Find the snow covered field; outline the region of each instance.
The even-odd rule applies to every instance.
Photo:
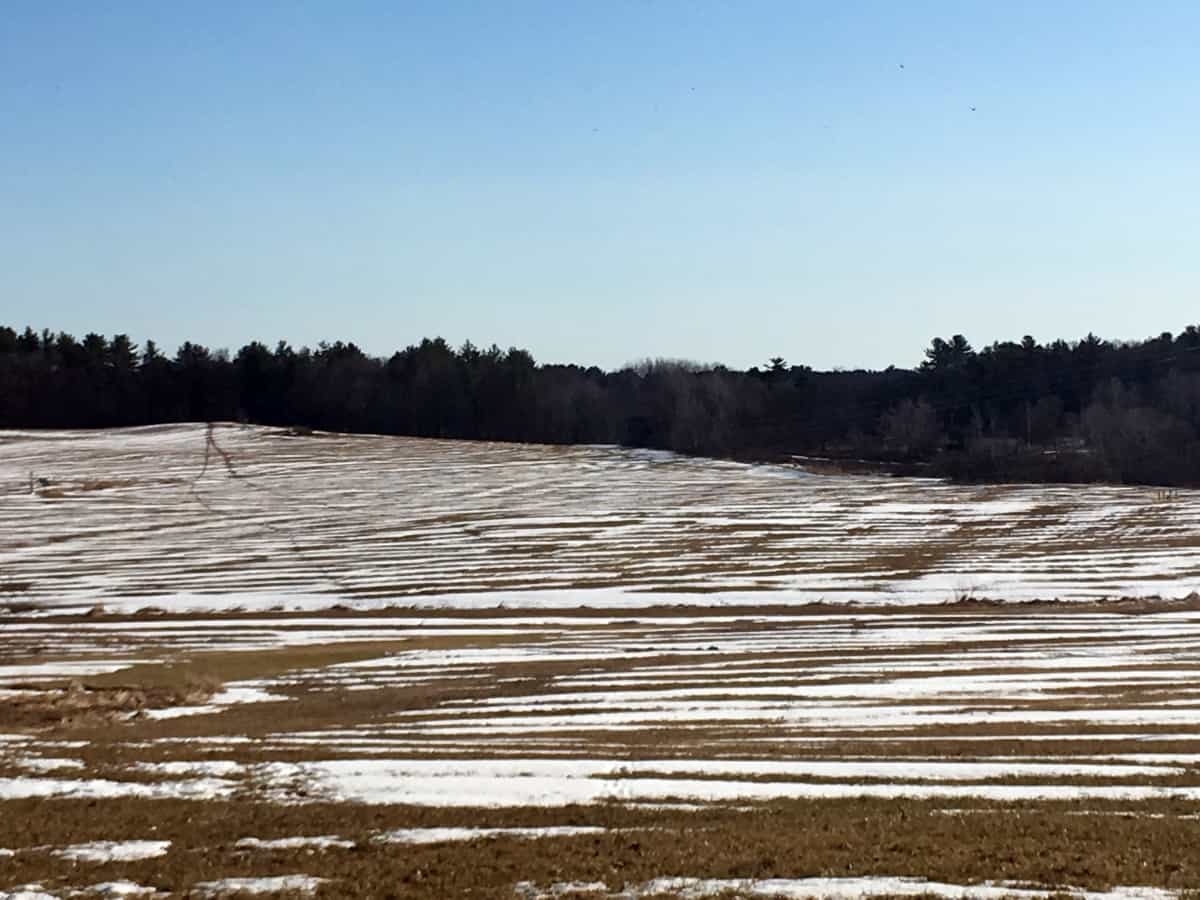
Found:
[[[191,426],[89,434],[0,434],[0,897],[301,892],[341,897],[374,866],[400,896],[455,896],[467,884],[489,896],[864,896],[874,894],[1036,898],[1070,885],[1093,897],[1165,897],[1200,883],[1200,867],[1155,856],[1161,846],[1200,841],[1200,613],[1195,602],[1085,603],[1103,598],[1191,595],[1200,563],[1200,496],[1129,488],[961,487],[920,480],[832,477],[606,448],[545,448],[340,436],[294,437],[263,429],[219,428],[205,467],[205,429]],[[963,597],[1071,599],[1061,604],[950,603]]]
[[[207,452],[203,426],[165,426],[114,432],[0,433],[0,488],[3,492],[0,570],[14,600],[67,607],[100,602],[113,608],[328,607],[331,596],[356,606],[414,603],[457,606],[630,606],[667,602],[783,602],[942,603],[965,595],[1008,600],[1190,594],[1200,576],[1200,493],[1178,491],[1167,500],[1151,489],[1089,486],[956,486],[928,480],[819,476],[777,466],[751,466],[618,448],[503,445],[361,436],[291,437],[275,429],[220,427],[214,432],[220,453]]]

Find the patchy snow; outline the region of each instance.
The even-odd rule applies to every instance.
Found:
[[[309,893],[313,892],[328,879],[299,874],[282,876],[253,878],[230,878],[198,883],[193,886],[193,892],[207,896],[217,896],[232,893],[261,894],[280,893],[287,891]]]
[[[556,730],[571,731],[629,729],[637,730],[666,723],[769,722],[816,729],[893,730],[921,727],[996,724],[1169,725],[1192,725],[1198,720],[1194,709],[1151,706],[1130,708],[1034,709],[977,708],[973,709],[943,705],[912,706],[806,702],[801,698],[796,702],[765,702],[748,699],[706,703],[625,705],[611,712],[568,712],[564,714],[446,719],[454,724],[426,726],[425,734],[464,735],[477,732],[521,734]]]
[[[701,804],[788,796],[1187,797],[1200,791],[1200,613],[1184,608],[1132,616],[1126,607],[956,607],[945,614],[871,607],[948,601],[967,594],[1012,600],[1190,594],[1200,572],[1200,491],[1181,491],[1168,505],[1152,489],[1094,486],[951,486],[931,479],[833,478],[759,467],[597,447],[553,448],[324,435],[319,440],[284,439],[270,429],[222,427],[216,436],[242,473],[261,491],[215,466],[201,472],[205,427],[0,434],[0,477],[26,480],[30,470],[63,487],[59,498],[11,495],[6,511],[15,526],[0,550],[5,579],[31,586],[17,598],[39,608],[0,617],[0,703],[22,703],[24,682],[115,671],[138,661],[367,641],[396,651],[259,680],[233,683],[206,703],[149,712],[150,719],[212,713],[237,703],[272,703],[289,694],[409,688],[414,699],[390,715],[253,737],[158,738],[128,748],[128,777],[155,773],[165,783],[88,779],[50,740],[0,734],[5,760],[31,777],[0,779],[0,796],[230,796],[236,788],[297,802],[326,797],[439,805],[601,802]],[[67,625],[37,617],[102,604],[110,613],[157,606],[159,611],[243,609],[245,615],[182,621],[152,610],[126,622],[98,614]],[[239,765],[228,760],[178,759],[251,746],[256,759],[329,758],[328,763]],[[929,758],[921,755],[947,733],[979,757]],[[663,760],[643,760],[645,728],[661,730]],[[361,610],[406,607],[400,615],[319,613],[336,604]],[[1122,740],[1171,753],[1105,753]],[[76,490],[83,473],[118,486],[100,491]],[[844,742],[855,741],[857,758],[836,758]]]
[[[522,839],[531,839],[561,837],[606,833],[608,829],[590,826],[549,826],[544,827],[486,828],[455,827],[399,829],[382,833],[375,839],[384,843],[422,844],[469,841],[479,839],[506,837]]]
[[[49,663],[13,665],[0,665],[0,683],[10,683],[16,681],[60,679],[68,679],[113,673],[136,664],[142,660],[129,660],[118,662],[102,662],[64,661]],[[57,626],[60,632],[62,626]]]
[[[70,758],[41,757],[25,756],[12,760],[13,764],[20,768],[30,771],[42,772],[68,770],[76,770],[84,768],[84,764],[81,760]]]
[[[746,759],[676,759],[610,760],[575,758],[456,759],[418,760],[361,759],[300,763],[270,763],[252,767],[255,776],[282,783],[308,779],[323,793],[359,799],[378,794],[371,802],[416,802],[404,794],[419,785],[429,790],[440,784],[453,791],[455,783],[495,782],[487,796],[503,790],[502,784],[512,784],[519,793],[532,785],[584,781],[593,786],[607,784],[614,794],[654,779],[668,784],[686,782],[657,776],[700,776],[727,779],[727,784],[757,784],[740,779],[769,778],[875,779],[896,782],[914,781],[977,782],[1012,777],[1055,779],[1083,777],[1126,778],[1138,776],[1162,777],[1187,771],[1181,766],[1116,762],[1026,761],[1005,758],[979,761],[895,759],[797,760]],[[252,768],[228,761],[177,762],[138,764],[136,768],[147,773],[176,775],[198,773],[230,777],[246,773]]]
[[[145,886],[129,881],[114,881],[95,884],[85,889],[84,893],[104,897],[114,897],[137,896],[155,895],[159,892],[153,887]]]
[[[788,798],[893,797],[975,797],[1010,801],[1041,799],[1137,799],[1160,798],[1200,799],[1200,787],[1139,785],[942,783],[938,784],[817,782],[671,778],[647,776],[613,777],[621,773],[652,772],[663,762],[602,761],[573,759],[494,760],[340,760],[306,763],[270,763],[259,768],[258,773],[277,786],[279,799],[298,799],[287,786],[305,784],[305,796],[379,804],[396,803],[430,806],[556,806],[610,802],[644,802],[671,799],[717,802]],[[677,770],[722,775],[721,761],[712,761],[707,772],[696,761],[685,761]]]
[[[206,704],[201,705],[170,707],[162,709],[144,711],[143,715],[148,719],[162,720],[194,715],[209,714],[221,712],[230,706],[248,703],[283,701],[291,698],[272,693],[255,686],[241,686],[233,685],[213,695]]]
[[[0,900],[60,900],[57,896],[46,892],[41,884],[29,884],[15,887],[8,890],[0,890]]]
[[[531,882],[518,882],[514,887],[514,894],[522,900],[549,900],[566,896],[574,897],[579,894],[597,893],[610,897],[615,896],[608,892],[608,888],[605,882],[558,882],[544,888],[539,888]],[[637,891],[636,886],[628,888],[631,891]]]
[[[0,778],[0,800],[46,797],[68,797],[105,799],[123,797],[133,797],[185,799],[217,799],[232,795],[235,785],[231,782],[215,779],[197,779],[188,781],[148,783],[92,779],[71,780],[70,779],[32,778]]]
[[[340,435],[286,439],[270,428],[220,426],[215,436],[242,476],[236,480],[220,467],[202,469],[207,429],[192,424],[153,429],[0,433],[0,479],[24,483],[32,469],[55,483],[58,497],[13,493],[5,504],[16,538],[0,549],[0,566],[11,581],[29,585],[15,597],[33,610],[7,619],[101,606],[108,610],[316,610],[340,603],[363,610],[390,606],[551,608],[779,602],[938,603],[969,595],[1015,600],[1187,595],[1194,589],[1200,554],[1200,492],[1179,490],[1166,505],[1149,488],[1052,485],[957,486],[929,479],[818,476],[783,467],[656,455],[617,447],[551,447]],[[915,569],[890,563],[889,558],[930,547],[939,552],[913,554]],[[111,480],[111,490],[83,490],[87,480]],[[76,533],[71,524],[87,515],[88,533]]]
[[[55,855],[68,860],[100,863],[133,861],[160,857],[167,853],[171,845],[171,841],[132,840],[123,842],[103,841],[72,845],[50,851]]]
[[[136,763],[132,768],[137,771],[153,773],[157,775],[184,776],[209,776],[219,778],[237,777],[245,773],[245,766],[238,762],[227,760],[179,760],[153,763],[142,762]]]
[[[1047,898],[1054,896],[1069,896],[1085,900],[1171,900],[1177,896],[1176,892],[1150,887],[1118,887],[1102,892],[1090,891],[1069,887],[1038,888],[1009,882],[989,882],[971,885],[959,885],[928,881],[919,878],[867,876],[850,878],[752,879],[706,879],[677,877],[661,878],[611,891],[602,883],[563,882],[541,887],[529,882],[517,883],[515,893],[523,900],[543,900],[570,895],[591,893],[615,900],[636,900],[636,898],[669,894],[688,900],[730,894],[741,896],[779,898],[834,898],[838,900],[856,900],[878,896],[933,896],[966,900],[990,900]]]
[[[316,849],[349,849],[357,846],[354,841],[341,838],[335,835],[305,837],[301,836],[275,839],[261,839],[250,837],[239,839],[234,846],[238,849],[283,850],[311,848]]]

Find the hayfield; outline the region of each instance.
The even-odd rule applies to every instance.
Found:
[[[559,448],[287,433],[254,427],[179,426],[92,433],[0,433],[0,897],[98,895],[221,896],[256,891],[286,896],[539,897],[967,895],[1036,897],[1065,889],[1096,896],[1168,896],[1200,886],[1200,710],[1199,495],[1120,487],[958,486],[927,480],[830,476],[604,447]]]

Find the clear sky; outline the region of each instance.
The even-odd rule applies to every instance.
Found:
[[[540,362],[576,361],[610,367],[650,355],[750,366],[776,355],[820,368],[916,364],[932,336],[963,332],[978,346],[1031,333],[1038,338],[1140,338],[1200,320],[1200,3],[1188,2],[802,2],[619,0],[472,2],[73,2],[6,0],[0,16],[0,323],[153,337],[171,349],[185,338],[232,349],[251,339],[302,344],[340,337],[382,355],[426,336],[528,347]]]

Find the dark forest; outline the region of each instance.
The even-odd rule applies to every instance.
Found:
[[[367,355],[352,343],[322,343],[314,349],[251,342],[233,354],[186,342],[168,357],[150,340],[140,347],[122,333],[110,338],[0,327],[0,428],[99,428],[174,422],[228,420],[305,429],[501,441],[620,444],[739,459],[783,461],[815,456],[838,468],[918,473],[975,481],[1100,481],[1181,486],[1200,484],[1200,329],[1190,327],[1143,341],[1107,341],[1090,334],[1078,341],[1042,344],[1030,337],[976,349],[961,335],[934,339],[916,369],[817,371],[776,357],[745,372],[675,360],[649,360],[610,372],[578,365],[540,365],[523,349],[452,347],[440,339],[425,339],[384,359]]]

